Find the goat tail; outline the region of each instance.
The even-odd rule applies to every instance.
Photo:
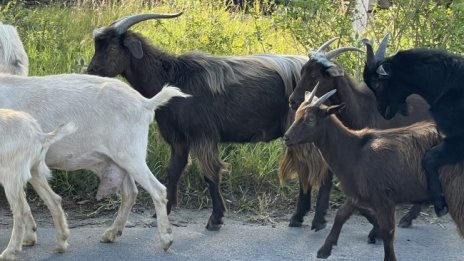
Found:
[[[286,184],[291,179],[297,176],[299,180],[301,189],[306,193],[310,186],[320,186],[326,178],[328,170],[328,167],[317,148],[313,144],[309,143],[285,149],[283,157],[279,165],[279,178],[282,185]]]
[[[43,144],[44,148],[47,148],[52,145],[52,144],[73,133],[77,130],[77,127],[74,122],[69,122],[65,124],[62,124],[52,131],[46,134],[45,135],[45,139],[44,137]]]
[[[145,106],[147,109],[151,110],[155,110],[160,107],[165,105],[169,102],[171,98],[176,97],[182,97],[184,98],[191,97],[191,95],[183,93],[178,87],[173,86],[165,85],[159,93],[157,94],[152,98],[148,100]]]
[[[48,179],[52,176],[49,169],[45,162],[46,155],[50,146],[54,143],[60,140],[66,136],[73,133],[78,129],[74,122],[69,122],[65,124],[62,124],[52,131],[48,133],[43,134],[42,139],[42,149],[40,153],[39,163],[37,167],[39,172],[43,174]]]

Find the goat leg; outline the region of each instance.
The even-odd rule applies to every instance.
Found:
[[[297,207],[294,213],[291,218],[289,225],[291,227],[301,227],[304,220],[304,217],[310,209],[311,207],[311,190],[312,190],[311,186],[308,187],[306,193],[301,187],[302,185],[300,181],[300,188],[299,195],[297,203]]]
[[[412,221],[417,218],[422,208],[422,205],[420,204],[416,204],[412,206],[409,211],[406,215],[402,217],[398,225],[399,227],[403,228],[407,228],[411,226],[412,225]]]
[[[318,250],[317,254],[317,258],[327,258],[331,255],[331,251],[334,245],[337,245],[338,240],[342,227],[346,221],[350,218],[357,208],[355,206],[351,201],[347,199],[341,207],[337,210],[335,219],[331,230],[325,241],[324,245]]]
[[[321,230],[325,228],[327,224],[325,217],[329,204],[330,193],[332,186],[333,173],[330,171],[328,171],[326,177],[321,186],[319,190],[317,199],[314,220],[313,218],[311,229],[317,231]]]

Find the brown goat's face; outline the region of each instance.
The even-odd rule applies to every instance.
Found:
[[[321,118],[322,110],[319,108],[312,107],[309,103],[311,102],[303,102],[296,112],[294,121],[290,128],[286,132],[284,136],[284,142],[286,146],[293,146],[298,144],[307,143],[313,142],[316,135],[318,123]]]
[[[314,142],[326,132],[325,123],[330,115],[339,112],[344,109],[345,105],[341,104],[328,107],[324,105],[317,107],[311,104],[311,101],[304,101],[300,106],[297,111],[295,115],[295,119],[293,123],[290,127],[286,132],[283,138],[286,146],[290,147],[298,144]]]
[[[130,52],[123,46],[124,40],[123,41],[124,35],[120,36],[114,34],[110,34],[111,32],[96,36],[94,40],[95,47],[95,51],[93,56],[87,69],[88,74],[90,74],[108,77],[115,77],[121,74],[126,71],[130,64]]]
[[[320,95],[326,93],[334,88],[333,82],[334,78],[333,71],[334,69],[341,70],[337,65],[327,67],[319,62],[311,59],[302,67],[301,74],[301,78],[290,97],[289,98],[289,105],[293,110],[297,110],[300,105],[304,100],[306,90],[307,91],[312,91],[314,87],[319,83],[319,87],[316,95]]]

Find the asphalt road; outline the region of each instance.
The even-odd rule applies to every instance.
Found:
[[[55,236],[50,217],[45,216],[36,218],[38,222],[38,244],[32,247],[27,247],[17,256],[18,260],[151,260],[279,260],[317,260],[316,253],[329,231],[333,217],[333,211],[329,216],[329,224],[326,229],[318,232],[311,231],[309,226],[298,228],[288,228],[287,216],[268,220],[264,225],[250,220],[257,220],[254,217],[230,214],[225,218],[225,226],[218,232],[211,232],[204,229],[204,224],[209,216],[209,210],[198,211],[192,210],[176,209],[171,218],[175,240],[170,249],[166,253],[160,249],[155,222],[148,213],[140,214],[133,213],[123,234],[115,243],[109,244],[99,243],[100,235],[111,221],[111,217],[104,217],[89,219],[70,219],[71,235],[69,240],[70,246],[65,254],[54,253]],[[464,260],[463,242],[458,236],[455,226],[447,217],[439,220],[423,215],[412,228],[396,230],[395,248],[398,260]],[[383,260],[383,247],[381,242],[375,245],[368,245],[365,240],[370,227],[360,216],[354,216],[344,227],[337,247],[335,247],[329,260]],[[11,216],[0,213],[0,248],[4,249],[8,242],[11,230]]]

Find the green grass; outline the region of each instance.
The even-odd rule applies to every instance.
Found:
[[[176,19],[142,22],[131,29],[140,32],[161,48],[177,54],[198,49],[215,55],[235,55],[261,53],[305,54],[330,38],[337,36],[343,37],[339,45],[349,45],[363,48],[359,40],[365,38],[374,39],[375,43],[388,31],[391,35],[389,53],[416,46],[445,48],[458,53],[463,53],[464,25],[463,4],[456,0],[451,9],[431,4],[424,4],[422,0],[409,1],[401,0],[389,10],[377,10],[376,17],[364,34],[358,35],[351,30],[351,19],[355,15],[338,1],[315,0],[311,1],[293,1],[289,9],[278,8],[272,15],[263,16],[254,8],[246,12],[228,12],[224,6],[224,1],[202,1],[196,0],[162,1],[157,4],[152,1],[121,1],[117,4],[110,1],[95,1],[81,0],[78,6],[64,7],[60,5],[38,6],[26,9],[20,2],[10,2],[9,6],[0,6],[0,19],[5,23],[16,25],[23,41],[30,60],[30,75],[42,75],[74,72],[79,74],[88,63],[93,53],[92,30],[107,25],[120,17],[135,13],[184,11],[183,15]],[[295,201],[297,191],[295,183],[283,188],[278,184],[277,169],[282,148],[280,140],[266,144],[251,144],[239,145],[225,144],[221,146],[221,156],[229,165],[229,173],[225,175],[222,186],[226,199],[234,209],[265,212],[272,206],[284,205]],[[95,176],[86,172],[72,173],[58,172],[51,181],[55,190],[69,200],[76,201],[93,199],[98,181]],[[188,207],[204,207],[209,205],[209,195],[196,164],[191,162],[180,183],[181,205]],[[169,155],[169,149],[157,133],[156,126],[151,129],[147,161],[154,174],[164,183]],[[344,54],[339,60],[348,72],[359,78],[364,60],[363,54]],[[114,198],[104,202],[112,206]],[[334,196],[341,197],[337,191]]]

